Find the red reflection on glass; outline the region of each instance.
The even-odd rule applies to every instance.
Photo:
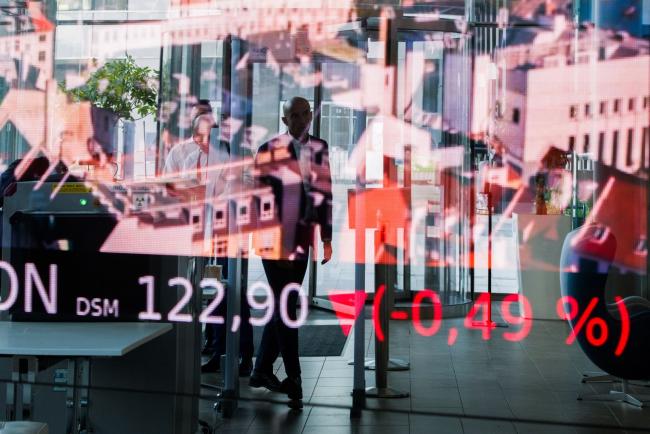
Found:
[[[376,338],[381,342],[383,342],[385,337],[379,320],[380,317],[379,313],[381,302],[383,298],[385,290],[385,285],[380,285],[375,294],[375,299],[373,304],[372,313],[372,318],[374,329],[376,334]]]
[[[508,324],[521,326],[521,330],[514,332],[504,332],[503,336],[507,341],[516,342],[520,341],[526,338],[530,332],[532,327],[532,309],[529,301],[525,296],[518,294],[509,294],[503,299],[501,307],[502,307],[501,312],[504,319]],[[512,315],[511,308],[513,303],[519,303],[523,311],[523,316]]]
[[[394,320],[407,320],[408,318],[408,313],[403,311],[393,311],[395,312],[391,312],[390,317]]]
[[[442,314],[442,306],[438,294],[430,290],[426,289],[419,292],[415,295],[412,307],[412,319],[415,330],[422,336],[432,336],[438,332],[441,326]],[[432,299],[433,316],[432,325],[428,327],[422,326],[421,315],[421,309],[422,301],[426,298]]]
[[[584,331],[585,336],[590,345],[597,347],[604,345],[607,341],[609,337],[609,327],[606,321],[602,318],[592,315],[595,308],[599,302],[599,297],[592,298],[586,308],[581,313],[577,300],[570,296],[563,296],[558,301],[556,305],[557,312],[560,317],[567,320],[577,320],[566,340],[567,345],[573,344],[578,334]],[[617,296],[615,300],[621,316],[621,332],[615,352],[615,356],[621,356],[629,339],[630,323],[629,314],[621,298]]]
[[[332,307],[337,317],[343,333],[346,336],[348,336],[352,327],[364,306],[367,296],[366,292],[360,291],[356,291],[352,293],[345,291],[332,291],[327,295],[332,304]]]
[[[624,350],[628,340],[630,331],[630,321],[629,314],[625,305],[621,297],[616,295],[615,301],[620,313],[621,317],[621,335],[619,341],[615,350],[615,355],[619,357],[621,356]]]
[[[482,330],[482,336],[483,340],[489,340],[491,335],[491,330],[495,328],[495,324],[490,320],[488,313],[488,303],[490,303],[490,295],[487,293],[482,293],[471,308],[464,321],[464,324],[467,329],[478,329]],[[482,313],[480,320],[476,319],[479,309]],[[484,325],[477,325],[481,323]]]
[[[449,331],[447,343],[448,343],[448,346],[452,346],[455,342],[458,335],[458,330],[455,328],[451,328]]]

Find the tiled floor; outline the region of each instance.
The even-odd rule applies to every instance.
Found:
[[[305,409],[301,412],[289,411],[285,396],[247,387],[247,378],[241,381],[241,401],[234,417],[226,420],[213,413],[211,401],[201,401],[201,418],[215,426],[217,433],[347,434],[455,433],[499,434],[520,433],[569,433],[650,432],[650,409],[640,409],[618,403],[601,403],[576,400],[578,392],[606,392],[612,386],[607,384],[584,385],[580,382],[583,371],[598,371],[577,346],[567,346],[564,341],[569,331],[567,325],[560,321],[535,321],[529,336],[523,342],[508,342],[501,336],[505,332],[514,332],[519,328],[494,330],[491,340],[483,341],[480,330],[466,330],[461,319],[445,319],[441,328],[434,337],[420,337],[408,321],[391,321],[390,344],[391,355],[411,362],[410,371],[388,373],[389,386],[410,393],[410,398],[389,400],[367,399],[367,408],[359,419],[350,419],[353,367],[348,365],[353,353],[353,338],[349,338],[342,357],[301,358]],[[350,289],[354,287],[352,266],[337,251],[331,263],[318,269],[318,286],[322,295],[331,289]],[[249,266],[249,282],[266,280],[259,259],[252,257]],[[372,327],[369,321],[366,325],[366,354],[371,357],[374,353]],[[312,310],[309,321],[335,321],[334,315]],[[337,228],[345,228],[345,211],[335,208]],[[458,329],[458,336],[453,346],[446,344],[451,327]],[[375,385],[374,372],[366,370],[366,386]],[[214,375],[205,375],[203,381],[217,384],[220,379]],[[372,269],[368,266],[366,286],[372,287]],[[633,392],[650,394],[650,388],[638,387]],[[416,273],[416,287],[422,287],[422,276]],[[284,371],[278,361],[278,378],[284,378]],[[346,237],[345,230],[334,237]]]
[[[364,433],[382,434],[419,433],[573,433],[650,432],[650,409],[640,409],[618,403],[601,403],[575,400],[578,392],[605,392],[612,386],[607,384],[584,385],[579,382],[583,371],[597,371],[577,346],[567,346],[564,342],[569,328],[561,321],[536,321],[528,338],[522,342],[507,342],[501,335],[506,329],[494,330],[491,340],[483,341],[480,330],[465,330],[462,319],[445,319],[440,331],[434,337],[424,337],[417,334],[410,323],[392,321],[390,336],[391,356],[411,361],[410,371],[388,373],[390,387],[410,392],[410,398],[389,400],[367,399],[367,408],[359,419],[350,419],[353,367],[346,363],[352,358],[353,338],[349,338],[342,357],[302,358],[305,409],[301,412],[290,411],[282,402],[285,398],[281,395],[249,388],[246,379],[241,381],[242,400],[234,417],[226,420],[214,415],[211,402],[202,402],[201,418],[215,424],[218,433],[276,433],[331,434]],[[454,326],[460,331],[454,346],[447,346],[447,329]],[[366,386],[375,385],[374,372],[366,370]],[[371,335],[366,337],[367,354],[372,355],[374,351]],[[650,388],[634,387],[634,392],[650,394]],[[203,381],[216,382],[218,377],[208,375]],[[278,376],[282,379],[285,373],[278,362]],[[368,322],[366,330],[369,335],[372,327]],[[259,402],[266,398],[277,403]]]

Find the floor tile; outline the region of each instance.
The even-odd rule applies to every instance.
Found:
[[[575,428],[570,426],[566,426],[545,424],[538,424],[515,422],[514,424],[516,429],[519,434],[576,434]]]
[[[447,434],[463,434],[463,427],[460,418],[450,417],[419,415],[410,415],[410,421],[411,433],[426,433]]]
[[[498,421],[475,419],[461,419],[463,430],[465,434],[516,434],[517,432],[513,423],[506,421]]]
[[[477,433],[484,434],[537,433],[604,434],[624,432],[623,428],[642,430],[650,427],[650,409],[639,409],[619,403],[595,403],[575,399],[580,391],[607,392],[612,384],[584,384],[580,383],[582,371],[597,370],[578,347],[567,347],[564,343],[568,330],[565,325],[539,323],[523,343],[506,342],[496,333],[490,341],[483,341],[479,332],[463,330],[462,320],[445,320],[445,327],[459,327],[459,337],[453,348],[438,336],[427,338],[417,335],[410,324],[405,322],[391,322],[391,356],[398,355],[411,362],[410,371],[388,372],[387,378],[389,386],[411,393],[407,399],[366,399],[367,408],[358,419],[350,419],[351,394],[353,385],[353,367],[347,364],[352,354],[349,347],[347,357],[301,358],[305,409],[294,414],[284,403],[286,395],[251,389],[243,381],[241,413],[229,421],[214,420],[220,433],[246,432],[250,434],[352,434]],[[374,345],[371,323],[367,321],[365,345],[371,357]],[[210,401],[201,404],[201,417],[214,419]],[[366,387],[376,384],[375,371],[364,371]],[[282,379],[285,372],[279,359],[274,366]],[[246,398],[284,401],[279,404],[245,400]],[[639,388],[641,392],[650,393],[646,388]]]

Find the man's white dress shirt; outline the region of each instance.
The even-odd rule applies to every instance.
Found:
[[[226,167],[230,161],[230,155],[225,147],[212,148],[210,157],[197,146],[197,148],[186,157],[183,163],[182,168],[185,178],[195,179],[202,183],[204,181],[214,185],[215,190],[214,193],[219,194],[224,190],[228,182],[228,171]]]
[[[167,156],[163,170],[163,174],[166,175],[179,172],[183,169],[184,163],[188,156],[199,149],[199,147],[192,138],[188,140],[174,145]]]

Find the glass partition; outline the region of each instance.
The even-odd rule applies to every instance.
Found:
[[[386,126],[377,112],[355,110],[346,99],[345,93],[337,92],[341,82],[370,99],[374,96],[372,88],[381,82],[369,80],[372,66],[382,64],[384,45],[372,31],[368,40],[359,39],[357,45],[364,55],[365,63],[361,67],[331,60],[322,62],[323,90],[320,128],[322,137],[330,142],[332,175],[334,190],[334,214],[339,220],[335,234],[345,254],[345,245],[354,238],[354,230],[346,231],[350,226],[347,193],[352,190],[357,176],[362,176],[368,188],[384,188],[384,157],[390,158],[395,168],[396,185],[409,191],[408,201],[404,204],[411,218],[397,229],[397,298],[410,298],[411,292],[427,288],[445,293],[445,303],[462,304],[469,302],[469,248],[470,244],[468,194],[469,179],[466,175],[469,159],[468,142],[460,132],[465,130],[466,117],[456,116],[467,110],[469,99],[466,76],[468,69],[466,53],[459,34],[449,33],[399,30],[396,42],[397,62],[394,94],[397,116]],[[326,301],[330,291],[336,294],[354,291],[354,264],[347,260],[335,268],[322,270],[318,277],[316,296]],[[366,241],[366,283],[369,294],[375,291],[374,230],[369,228]],[[394,129],[393,143],[384,143],[384,128]],[[453,125],[445,118],[445,113],[452,113]],[[359,165],[359,153],[364,161]],[[451,77],[445,88],[447,76]]]
[[[650,314],[647,241],[650,152],[650,56],[647,1],[488,1],[228,0],[0,0],[0,408],[5,416],[0,433],[29,419],[40,432],[79,434],[186,434],[224,432],[452,432],[635,432],[650,427],[650,414],[639,409],[648,377]]]

